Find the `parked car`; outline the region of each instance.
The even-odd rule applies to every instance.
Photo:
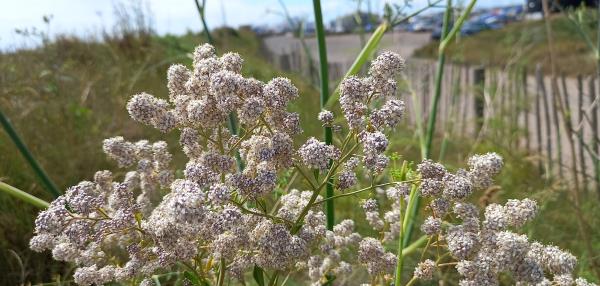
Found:
[[[432,18],[421,18],[423,19],[418,19],[411,23],[409,29],[409,31],[414,32],[423,32],[432,31],[439,25],[440,21],[436,19]]]
[[[484,19],[472,19],[474,20],[469,20],[465,22],[461,28],[460,33],[462,36],[466,36],[475,34],[485,30],[493,30],[502,28],[503,24],[494,20],[487,21]],[[432,31],[431,38],[434,40],[441,40],[441,34],[442,26],[436,28]],[[452,25],[448,28],[452,30]]]
[[[461,35],[466,36],[475,34],[485,30],[492,30],[499,29],[503,27],[503,24],[494,22],[488,23],[484,20],[479,20],[477,21],[469,21],[465,22],[460,31]]]

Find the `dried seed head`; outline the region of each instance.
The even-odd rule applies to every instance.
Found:
[[[322,110],[318,115],[318,120],[322,122],[325,126],[330,126],[333,122],[334,118],[334,114],[330,111],[326,110]]]
[[[186,82],[190,79],[191,73],[184,65],[179,64],[175,64],[170,66],[167,72],[167,85],[169,92],[169,96],[173,102],[176,95],[183,95],[187,93],[185,86]]]
[[[243,60],[239,54],[230,52],[221,56],[220,60],[223,67],[223,69],[239,74],[242,70]]]
[[[421,226],[421,231],[427,235],[429,236],[433,235],[438,234],[440,233],[442,224],[442,220],[438,218],[435,218],[431,216],[429,216],[423,223]]]
[[[426,260],[418,263],[418,264],[414,271],[414,277],[415,277],[422,280],[429,280],[433,279],[433,275],[436,269],[436,265],[434,261],[430,259]]]
[[[397,54],[392,52],[384,52],[380,55],[373,61],[369,70],[369,74],[373,77],[378,78],[391,78],[397,75],[401,71],[405,68],[405,63],[404,59]]]

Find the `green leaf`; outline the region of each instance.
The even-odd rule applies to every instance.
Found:
[[[28,193],[0,181],[0,193],[5,193],[25,202],[37,207],[43,209],[47,208],[50,204],[47,202]]]
[[[265,284],[263,272],[262,268],[259,267],[255,265],[253,271],[253,276],[255,280],[259,286],[265,286]]]
[[[200,280],[197,276],[197,275],[192,272],[188,271],[185,271],[184,273],[184,277],[194,285],[202,285]]]

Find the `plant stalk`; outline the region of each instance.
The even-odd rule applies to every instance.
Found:
[[[52,194],[55,198],[60,196],[60,192],[57,187],[44,170],[29,150],[16,131],[8,119],[0,109],[0,123],[8,134],[22,155],[26,160],[48,192]]]
[[[328,65],[326,43],[320,0],[313,0],[313,4],[318,46],[320,66],[320,101],[321,109],[325,109],[324,108],[329,99],[329,82]],[[335,209],[333,200],[327,200],[326,207],[327,229],[332,231],[335,219],[334,216]],[[324,137],[326,145],[331,145],[333,140],[332,130],[331,127],[324,127]],[[326,185],[326,200],[334,195],[333,184],[332,178],[330,177]],[[328,166],[331,167],[331,159]]]
[[[41,209],[46,209],[50,204],[47,202],[30,194],[26,192],[16,188],[3,182],[0,182],[0,191],[5,193],[30,204]]]
[[[206,36],[208,42],[212,45],[214,45],[214,41],[212,37],[209,29],[206,22],[205,17],[205,10],[206,0],[202,0],[202,4],[200,4],[199,0],[195,0],[196,7],[200,16],[203,27],[204,32]]]

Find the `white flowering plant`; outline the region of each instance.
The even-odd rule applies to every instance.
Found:
[[[574,279],[576,257],[554,246],[543,246],[514,231],[536,216],[537,206],[533,200],[509,200],[505,205],[489,204],[482,215],[477,207],[466,201],[472,193],[488,188],[502,168],[502,159],[495,153],[474,156],[468,160],[468,169],[451,173],[441,164],[426,159],[413,170],[405,163],[398,174],[386,175],[390,159],[387,155],[389,132],[400,123],[406,106],[397,96],[396,78],[404,66],[404,60],[395,53],[384,52],[372,62],[368,78],[348,77],[340,85],[340,102],[345,124],[338,125],[332,112],[324,110],[317,116],[321,123],[336,130],[337,143],[330,145],[311,137],[297,148],[293,138],[302,132],[298,114],[287,111],[288,104],[298,97],[298,90],[288,78],[276,78],[266,83],[240,75],[243,60],[238,54],[228,53],[218,57],[213,47],[205,43],[194,50],[192,71],[183,65],[172,65],[168,71],[169,100],[161,99],[145,93],[134,95],[126,106],[133,120],[154,127],[164,133],[178,131],[182,150],[189,159],[180,169],[172,165],[172,157],[166,142],[128,141],[120,136],[103,141],[103,151],[129,172],[98,171],[92,181],[84,181],[70,188],[37,216],[35,234],[29,244],[36,251],[51,250],[54,259],[77,264],[73,279],[78,285],[100,285],[112,282],[126,282],[152,286],[167,274],[181,275],[189,285],[222,285],[237,282],[244,285],[252,278],[261,285],[282,285],[293,275],[305,279],[311,285],[358,284],[346,279],[359,269],[366,269],[369,277],[364,282],[374,285],[411,285],[421,280],[442,279],[442,274],[455,268],[460,278],[460,285],[499,285],[499,275],[509,274],[517,285],[594,285],[580,278]],[[328,230],[322,206],[325,201],[369,192],[372,197],[361,202],[367,222],[380,236],[368,237],[355,231],[355,222],[345,218]],[[404,247],[402,240],[416,196],[421,196],[430,215],[421,226],[423,243]],[[299,174],[306,189],[275,192],[279,178],[291,172]],[[403,281],[403,257],[420,247],[421,259],[411,277]],[[233,113],[242,126],[240,134],[232,134],[227,127],[228,119]],[[337,193],[325,198],[320,195],[329,183]],[[370,185],[360,187],[359,172],[369,177]],[[389,250],[394,241],[400,241],[395,252]],[[375,196],[376,189],[384,189],[383,196]],[[180,176],[174,170],[184,170]]]

